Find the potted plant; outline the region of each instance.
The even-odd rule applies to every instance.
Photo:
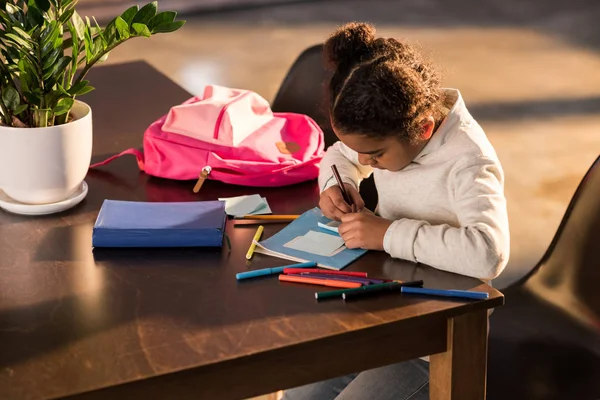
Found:
[[[102,28],[95,19],[93,25],[87,16],[84,21],[75,9],[78,0],[0,0],[0,194],[24,205],[47,205],[65,202],[85,186],[84,179],[90,164],[92,151],[92,111],[89,106],[76,98],[94,89],[85,76],[93,66],[106,60],[110,52],[125,41],[138,37],[149,37],[155,34],[173,32],[182,27],[186,21],[175,21],[176,13],[172,11],[157,12],[157,2],[129,8]]]

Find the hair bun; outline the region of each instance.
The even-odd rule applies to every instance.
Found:
[[[373,52],[372,49],[376,31],[372,25],[365,23],[358,23],[354,22],[345,24],[332,33],[324,45],[324,52],[325,58],[329,66],[333,68],[337,68],[343,65],[353,65],[365,59],[371,58]]]

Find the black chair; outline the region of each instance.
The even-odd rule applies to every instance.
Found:
[[[488,378],[488,400],[600,400],[600,157],[598,157],[579,185],[570,203],[552,242],[541,260],[529,274],[503,291],[505,298],[505,305],[496,309],[490,319]]]
[[[320,126],[324,133],[324,138],[326,149],[338,140],[331,128],[325,102],[326,86],[331,73],[325,69],[324,62],[322,55],[323,45],[318,44],[305,49],[298,57],[292,65],[281,85],[272,103],[271,107],[274,112],[293,112],[308,115]],[[373,210],[377,204],[377,194],[373,178],[371,177],[361,183],[360,192],[368,208]]]

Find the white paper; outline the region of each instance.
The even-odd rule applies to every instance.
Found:
[[[272,214],[272,210],[270,208],[266,199],[267,198],[262,197],[263,204],[258,208],[251,213],[251,214],[255,215]]]
[[[339,225],[342,223],[339,221],[332,221],[326,224],[323,223],[319,221],[318,224],[319,227],[336,233],[340,233],[338,231]]]
[[[284,245],[285,247],[314,254],[321,256],[332,256],[345,244],[341,237],[314,231],[310,231],[303,236],[299,236]]]
[[[220,201],[226,201],[225,210],[228,215],[236,217],[240,217],[245,215],[260,214],[270,214],[271,212],[266,199],[257,194],[253,195],[249,195],[227,198],[219,198]]]

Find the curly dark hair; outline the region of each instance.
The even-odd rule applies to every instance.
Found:
[[[416,143],[420,134],[422,119],[431,114],[438,125],[442,116],[443,92],[440,86],[440,78],[432,66],[411,46],[391,38],[375,38],[375,27],[366,23],[348,23],[339,28],[329,37],[324,46],[324,57],[333,73],[328,88],[328,107],[332,125],[346,134],[362,134],[370,137],[379,138],[394,136],[407,143]]]

